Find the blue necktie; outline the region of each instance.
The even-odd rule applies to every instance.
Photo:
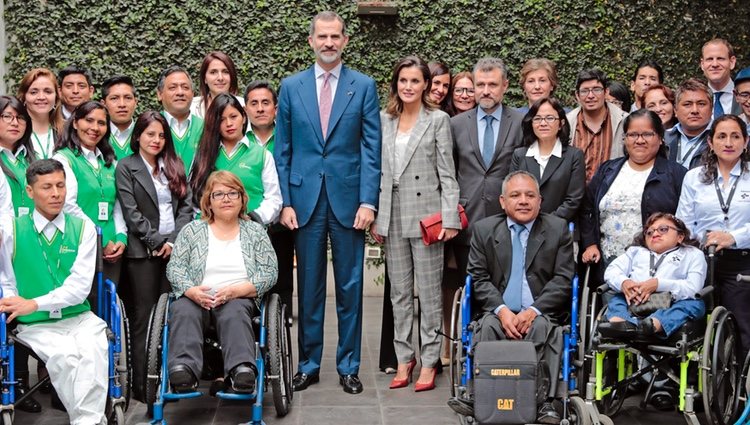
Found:
[[[486,124],[483,141],[483,147],[482,154],[483,158],[486,168],[489,168],[492,162],[492,158],[494,153],[495,139],[493,130],[492,125],[494,117],[490,115],[485,115],[484,119]]]
[[[714,95],[714,106],[713,119],[715,120],[724,115],[725,113],[721,104],[720,99],[723,92],[715,92]]]
[[[521,233],[527,228],[523,225],[517,224],[512,224],[511,227],[513,229],[512,244],[512,258],[511,271],[506,288],[503,294],[503,298],[506,306],[513,312],[520,312],[522,307],[522,298],[523,276],[525,269],[524,265],[525,263],[524,252],[521,239]]]

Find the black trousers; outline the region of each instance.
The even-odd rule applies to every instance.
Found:
[[[750,304],[750,283],[744,282],[737,282],[736,278],[737,274],[750,275],[750,250],[721,250],[717,255],[717,262],[715,268],[714,284],[718,286],[720,298],[719,302],[735,315],[736,321],[741,338],[742,356],[738,361],[744,361],[745,356],[750,348]]]
[[[168,366],[170,370],[177,365],[185,365],[193,372],[195,377],[201,377],[203,366],[203,350],[204,332],[213,321],[222,351],[224,366],[224,373],[227,377],[230,371],[239,364],[247,363],[255,367],[255,339],[252,324],[252,318],[257,309],[252,299],[234,299],[216,308],[209,310],[205,310],[184,295],[173,302],[170,309]]]
[[[295,247],[294,240],[295,237],[294,232],[279,224],[274,224],[269,231],[269,236],[273,247],[277,257],[278,267],[278,278],[276,283],[271,290],[272,293],[277,293],[286,307],[287,319],[291,319],[293,315],[293,301],[292,303],[293,287],[294,251]]]
[[[161,294],[169,292],[170,286],[166,276],[166,268],[168,261],[162,258],[128,258],[125,267],[123,286],[119,284],[119,292],[125,304],[131,332],[131,351],[133,370],[133,387],[135,399],[143,400],[142,390],[144,385],[146,358],[146,349],[149,318],[151,310],[158,300]]]

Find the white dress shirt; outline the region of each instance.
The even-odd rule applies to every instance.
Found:
[[[173,116],[165,110],[163,112],[168,124],[170,128],[178,137],[182,138],[186,133],[190,127],[190,125],[193,120],[193,115],[189,114],[187,119],[181,122],[180,122]]]
[[[141,154],[141,157],[153,182],[156,191],[159,213],[159,223],[158,232],[162,235],[171,235],[175,228],[175,223],[172,205],[172,195],[167,178],[164,172],[164,162],[160,157],[157,164],[158,172],[155,177],[153,168]]]
[[[559,139],[557,139],[550,154],[548,155],[541,155],[539,147],[538,141],[535,141],[527,150],[526,156],[534,158],[538,164],[540,169],[540,177],[544,175],[544,171],[548,162],[550,157],[553,156],[560,158],[562,157],[562,145]]]
[[[15,216],[15,211],[12,202],[12,194],[9,183],[4,175],[0,175],[0,220],[5,218],[10,219]]]
[[[95,270],[96,256],[96,234],[93,225],[90,220],[84,220],[81,240],[76,258],[72,266],[70,274],[63,282],[61,286],[44,295],[34,298],[38,306],[38,311],[52,311],[75,305],[81,304],[86,298],[90,292]],[[2,243],[0,247],[0,284],[3,290],[3,297],[18,295],[16,279],[12,266],[14,247],[13,237],[14,233],[12,221],[2,220]],[[65,229],[65,216],[61,213],[50,222],[36,210],[32,213],[36,231],[43,234],[50,240],[57,230],[63,234]],[[47,268],[40,264],[39,272],[47,272]],[[51,263],[50,268],[55,266]]]
[[[129,139],[131,135],[134,128],[135,122],[133,119],[130,124],[126,129],[121,131],[114,123],[110,123],[110,131],[113,136],[117,141],[120,146],[124,146],[126,142],[129,143]]]
[[[321,92],[324,82],[324,74],[327,72],[331,72],[331,77],[329,77],[329,83],[331,90],[331,95],[332,103],[335,98],[336,91],[342,68],[342,64],[340,61],[331,71],[325,71],[316,61],[314,65],[314,70],[316,82],[316,89],[318,104],[320,104],[320,96]]]
[[[735,87],[734,82],[730,79],[725,86],[718,90],[714,90],[709,83],[709,88],[710,88],[713,96],[718,91],[722,92],[720,98],[720,102],[722,107],[725,114],[732,114],[732,106],[734,98],[734,94],[733,92]],[[717,117],[711,117],[714,119]],[[713,109],[712,112],[713,115]]]

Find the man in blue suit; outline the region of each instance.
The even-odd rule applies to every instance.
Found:
[[[321,12],[313,18],[308,39],[317,59],[312,67],[283,80],[281,84],[276,131],[275,157],[283,199],[283,207],[280,218],[281,223],[291,229],[297,229],[296,241],[299,313],[299,366],[293,382],[295,392],[318,382],[323,345],[323,326],[326,294],[327,240],[330,235],[336,292],[339,337],[336,356],[337,368],[344,391],[353,394],[362,392],[362,385],[358,377],[361,343],[363,262],[365,231],[373,221],[379,195],[381,135],[378,98],[374,79],[342,66],[341,54],[348,41],[343,19],[333,12]]]

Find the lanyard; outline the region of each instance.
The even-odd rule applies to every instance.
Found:
[[[718,182],[718,177],[714,179],[714,185],[720,204],[721,209],[724,214],[724,221],[725,225],[728,225],[729,218],[728,215],[729,209],[737,186],[739,181],[742,177],[742,171],[737,178],[732,185],[730,192],[727,199],[726,204],[721,191]]]
[[[100,192],[101,201],[105,201],[105,196],[104,196],[102,179],[101,174],[101,169],[105,166],[100,162],[98,157],[95,158],[98,164],[99,168],[94,167],[94,166],[84,155],[83,159],[86,164],[91,168],[97,180],[99,186]]]
[[[24,196],[27,183],[25,171],[24,168],[19,169],[19,162],[22,166],[28,166],[26,158],[16,157],[14,158],[10,151],[3,150],[2,153],[15,177],[15,184],[21,186],[19,190],[21,194],[20,198],[22,207],[26,207],[26,197]],[[13,184],[12,179],[8,179],[10,184]]]
[[[39,154],[41,154],[43,159],[48,159],[49,155],[48,154],[48,148],[51,144],[51,140],[52,132],[51,127],[48,131],[46,145],[43,145],[41,141],[38,137],[36,133],[32,131],[32,134],[36,142],[36,144],[39,148]]]
[[[676,154],[678,162],[679,162],[684,165],[684,162],[687,158],[688,160],[690,159],[693,152],[701,143],[699,142],[694,143],[694,144],[686,153],[684,157],[681,157],[681,137],[677,145],[677,154]]]
[[[659,267],[668,254],[675,251],[681,247],[677,246],[667,251],[662,254],[658,261],[655,260],[656,256],[653,252],[649,252],[650,256],[650,267],[649,269],[650,277],[654,277]]]
[[[53,281],[56,289],[61,286],[61,285],[57,278],[56,274],[54,274],[50,266],[51,263],[47,255],[46,251],[42,245],[41,238],[47,236],[42,236],[43,230],[37,233],[36,234],[36,239],[38,243],[41,253],[44,259],[44,262]],[[62,251],[62,244],[59,249],[58,256],[56,266],[56,270],[60,270],[61,257]],[[53,240],[57,235],[58,231],[56,228],[53,236]]]

